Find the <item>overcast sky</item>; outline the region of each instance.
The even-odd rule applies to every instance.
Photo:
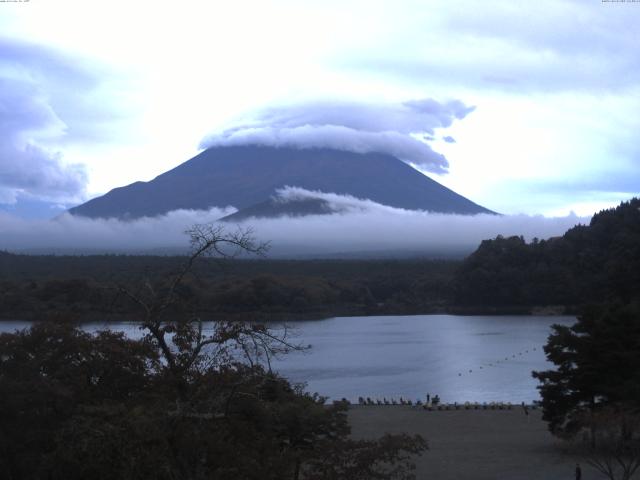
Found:
[[[0,3],[0,207],[19,216],[19,205],[57,210],[138,180],[148,180],[190,158],[206,145],[255,139],[293,143],[341,142],[351,148],[385,148],[455,191],[492,210],[508,214],[587,215],[640,193],[640,27],[640,3],[603,2],[599,0],[474,1],[341,1],[197,2],[31,0]]]

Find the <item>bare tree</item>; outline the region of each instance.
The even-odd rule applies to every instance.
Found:
[[[142,314],[141,329],[146,332],[144,339],[159,350],[163,362],[161,366],[175,382],[178,393],[184,393],[186,384],[193,375],[213,366],[231,364],[240,353],[251,364],[264,360],[271,371],[271,358],[275,355],[303,348],[289,341],[289,330],[285,327],[275,332],[260,324],[236,321],[213,321],[210,330],[205,331],[203,320],[196,315],[177,314],[173,308],[182,301],[179,291],[186,278],[193,273],[194,267],[198,261],[207,257],[218,259],[231,259],[243,254],[262,256],[267,252],[269,244],[255,241],[252,230],[239,228],[232,232],[227,232],[223,226],[212,224],[198,224],[185,232],[190,238],[190,254],[172,277],[160,285],[150,279],[145,279],[136,291],[123,285],[118,285],[118,291],[139,306]],[[183,403],[179,401],[178,410]]]
[[[287,328],[273,330],[262,324],[234,321],[215,321],[209,330],[197,315],[185,316],[182,308],[172,308],[185,304],[180,288],[199,260],[207,256],[222,259],[244,254],[264,255],[268,245],[254,241],[251,230],[240,230],[230,233],[216,225],[197,225],[190,229],[191,252],[177,272],[163,282],[146,280],[137,291],[121,285],[118,290],[138,305],[142,313],[141,327],[145,333],[144,339],[162,358],[153,378],[163,395],[156,396],[154,406],[160,414],[153,421],[163,423],[162,437],[168,448],[164,453],[174,478],[205,478],[204,471],[216,472],[211,478],[325,478],[346,479],[357,478],[414,479],[412,457],[421,454],[428,446],[420,436],[387,435],[379,440],[355,441],[348,438],[347,404],[342,402],[327,407],[324,396],[307,394],[301,385],[294,385],[271,371],[271,359],[274,355],[304,348],[290,341]]]
[[[247,229],[229,234],[216,226],[200,225],[190,230],[192,252],[172,275],[147,279],[136,289],[121,285],[117,290],[140,307],[140,323],[145,335],[142,340],[127,339],[122,332],[100,332],[94,336],[68,324],[49,322],[21,333],[0,335],[0,463],[8,472],[1,478],[102,479],[158,479],[162,480],[243,479],[415,479],[412,458],[426,450],[426,442],[419,436],[387,435],[378,440],[350,440],[346,401],[325,405],[325,398],[308,392],[268,369],[270,356],[298,347],[287,340],[287,333],[247,322],[214,322],[212,329],[196,315],[183,315],[190,303],[179,289],[200,258],[209,255],[223,259],[244,252],[262,254],[267,246],[255,242]]]

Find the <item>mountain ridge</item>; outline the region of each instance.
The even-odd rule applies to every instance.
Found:
[[[404,209],[463,214],[494,213],[436,182],[393,156],[379,153],[362,154],[324,148],[302,149],[248,145],[228,147],[212,147],[148,182],[137,182],[118,188],[69,210],[74,215],[96,218],[118,218],[129,219],[160,215],[176,209],[204,209],[233,206],[241,210],[266,202],[279,189],[289,186],[368,199],[381,204]]]

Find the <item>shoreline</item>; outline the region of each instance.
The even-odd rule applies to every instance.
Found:
[[[430,412],[449,411],[503,411],[522,410],[525,406],[530,412],[541,409],[540,401],[524,402],[517,403],[497,401],[487,402],[467,402],[439,403],[435,404],[431,403],[397,403],[394,396],[392,399],[394,403],[348,403],[350,409],[353,408],[358,409],[362,408],[383,407],[404,407],[412,409]],[[345,400],[334,400],[333,403],[338,403]]]
[[[568,307],[561,310],[550,307],[530,307],[524,310],[516,309],[477,309],[456,308],[418,312],[360,311],[346,311],[294,313],[289,312],[260,314],[259,312],[199,312],[204,322],[221,320],[242,321],[253,321],[262,323],[316,321],[322,321],[330,318],[367,317],[375,317],[390,316],[399,317],[441,315],[462,316],[514,316],[531,317],[535,316],[556,317],[573,316],[577,315],[577,309]],[[35,312],[22,318],[12,314],[0,316],[0,323],[9,322],[23,322],[56,321],[68,313],[70,321],[81,324],[98,322],[107,324],[112,323],[134,323],[138,321],[135,314],[129,313],[118,313],[98,312],[94,311],[85,313],[71,312],[58,312],[55,319],[48,318],[36,319],[39,315]]]

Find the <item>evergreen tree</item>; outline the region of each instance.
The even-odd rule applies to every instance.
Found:
[[[553,370],[532,373],[541,383],[539,389],[542,397],[543,417],[549,424],[550,429],[554,434],[571,436],[584,427],[589,414],[614,405],[625,405],[625,408],[640,409],[640,308],[636,305],[589,307],[572,327],[554,325],[545,350],[548,359],[557,367]]]

